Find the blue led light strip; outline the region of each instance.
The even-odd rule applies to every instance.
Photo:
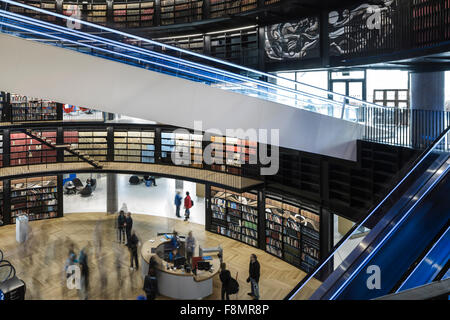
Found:
[[[386,201],[400,186],[418,167],[428,156],[443,140],[447,139],[448,133],[442,136],[438,141],[434,143],[434,145],[418,162],[403,178],[388,194],[371,212],[358,226],[353,228],[356,230],[362,226]],[[290,296],[288,300],[292,300],[308,283],[326,264],[349,239],[354,233],[347,235],[346,239],[331,253],[329,255],[321,265],[310,275],[307,278],[299,288]],[[449,130],[447,128],[447,133]]]
[[[74,33],[88,40],[101,42],[106,45],[111,44],[117,44],[121,45],[121,43],[112,40],[101,38],[85,33],[75,31],[71,29],[60,27],[52,24],[42,23],[38,20],[33,19],[14,14],[0,9],[0,16],[1,16],[40,27],[45,26],[47,29],[68,34]],[[76,41],[72,41],[62,37],[58,37],[50,33],[45,33],[30,29],[9,24],[5,22],[0,22],[2,24],[9,27],[52,38],[63,41],[69,42],[79,46],[84,46],[89,48],[106,52],[132,59],[142,61],[162,67],[179,71],[179,69],[166,65],[159,64],[156,62],[133,56],[127,55],[113,51],[104,49]],[[255,88],[256,87],[247,86],[242,83],[236,83],[208,76],[188,70],[181,69],[182,72],[189,73],[202,78],[206,78],[212,80],[240,86],[258,92],[276,97],[282,97],[286,99],[296,101],[298,97],[292,97]],[[302,96],[317,100],[322,101],[328,105],[334,105],[342,109],[342,105],[338,102],[288,88],[280,87],[269,83],[257,81],[261,84],[269,88],[286,91],[297,95],[302,92]],[[185,60],[172,57],[146,50],[138,49],[132,46],[125,45],[122,47],[128,47],[132,51],[163,59],[168,60],[174,63],[180,62],[185,63]],[[252,79],[246,78],[229,72],[229,75],[238,80],[243,80],[246,82],[257,82]],[[206,67],[213,72],[218,70],[208,67]],[[202,66],[194,63],[190,63],[191,65]],[[273,102],[279,102],[276,98]],[[355,108],[353,105],[347,107]],[[227,73],[219,70],[222,73]]]
[[[450,227],[449,227],[433,245],[431,248],[419,263],[418,262],[416,266],[413,270],[408,276],[402,283],[396,291],[395,293],[400,293],[398,292],[403,291],[402,289],[403,287],[414,274],[419,267],[421,266],[422,262],[426,260],[427,259],[429,255],[444,237],[446,237],[450,229]]]
[[[356,275],[366,264],[381,247],[381,246],[385,244],[387,240],[391,237],[393,233],[411,213],[412,211],[436,184],[442,180],[440,179],[450,170],[450,166],[446,166],[448,167],[439,175],[440,178],[436,179],[422,194],[419,199],[415,200],[415,202],[401,218],[389,231],[378,243],[362,262],[358,266],[353,272],[350,276],[348,276],[344,282],[339,288],[335,290],[334,294],[330,298],[330,300],[334,300],[348,285],[350,282]]]
[[[148,60],[109,50],[97,47],[83,43],[81,45],[79,42],[56,36],[52,34],[42,32],[11,24],[6,22],[0,21],[0,25],[3,25],[12,28],[20,30],[29,32],[35,34],[39,34],[43,36],[52,38],[58,40],[71,43],[77,45],[77,47],[82,46],[96,50],[101,51],[115,55],[140,61],[144,61],[150,64],[155,65],[162,68],[171,69],[175,71],[181,71],[175,67]],[[269,95],[277,97],[282,97],[296,101],[294,97],[285,96],[278,93],[270,93],[264,90],[259,89],[252,87],[248,87],[242,84],[239,84],[243,89],[248,88],[252,91],[259,92],[263,93],[265,95]],[[194,75],[200,78],[204,78],[215,81],[215,82],[220,81],[227,84],[238,85],[234,82],[223,80],[217,80],[216,78],[208,76],[198,73],[186,70],[180,70],[185,73]],[[270,101],[278,102],[276,98]],[[46,42],[43,39],[38,41]],[[325,100],[329,103],[330,103],[330,100]],[[0,15],[2,15],[1,10],[0,11]],[[314,97],[316,99],[320,98]]]
[[[161,43],[148,39],[140,37],[116,30],[105,27],[67,16],[56,13],[13,1],[9,0],[0,0],[0,2],[8,3],[8,4],[21,7],[70,21],[78,23],[115,34],[140,41],[166,48],[193,56],[228,66],[263,76],[275,79],[278,79],[305,86],[309,88],[317,90],[321,92],[325,95],[331,95],[359,103],[361,103],[367,106],[388,110],[388,108],[384,107],[368,102],[351,97],[328,91],[321,88],[310,85],[285,78],[266,73],[256,70],[238,65],[215,58],[203,55],[193,52]],[[284,90],[289,90],[286,87],[278,86]],[[203,69],[206,66],[201,65]],[[261,82],[266,85],[266,82]]]

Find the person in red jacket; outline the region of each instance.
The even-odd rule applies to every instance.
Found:
[[[185,220],[183,221],[188,221],[190,213],[190,209],[193,205],[191,198],[188,191],[187,193],[186,191],[186,196],[184,200],[185,216]]]

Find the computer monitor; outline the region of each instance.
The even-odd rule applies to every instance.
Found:
[[[197,269],[199,270],[203,270],[208,271],[210,268],[210,262],[206,261],[199,261],[197,264]]]
[[[178,257],[174,259],[174,267],[177,268],[178,268],[184,265],[186,261],[186,258],[184,257]]]

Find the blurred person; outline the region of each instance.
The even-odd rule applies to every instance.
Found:
[[[186,192],[186,196],[184,200],[185,216],[185,217],[184,221],[188,221],[190,216],[190,209],[192,208],[193,204],[192,200],[190,196],[189,192]]]
[[[231,277],[231,275],[230,271],[226,269],[226,263],[221,263],[221,271],[219,277],[222,284],[221,291],[221,299],[224,300],[225,296],[227,301],[230,300],[229,295],[228,288]]]
[[[89,283],[89,274],[88,257],[87,253],[90,246],[90,245],[89,241],[86,246],[81,250],[80,251],[78,259],[78,263],[80,267],[81,273],[81,281],[82,287],[80,291],[80,298],[86,300],[88,299]]]
[[[182,198],[179,191],[177,191],[175,197],[174,203],[176,207],[176,216],[179,218],[181,218],[180,212],[180,208],[182,203]]]
[[[256,300],[259,300],[259,287],[260,269],[260,265],[255,254],[251,254],[250,258],[249,271],[249,276],[247,280],[247,282],[251,282],[251,292],[247,294],[251,296]]]
[[[139,269],[138,254],[138,250],[139,240],[134,230],[132,233],[128,245],[130,252],[130,270],[134,270],[133,265],[133,259],[135,263],[136,270]]]
[[[125,230],[126,218],[124,214],[125,212],[122,210],[121,210],[117,219],[118,231],[118,242],[121,243],[125,243]]]
[[[157,286],[156,269],[152,266],[152,262],[150,260],[149,270],[147,275],[145,276],[143,290],[144,290],[146,294],[147,300],[155,300],[156,295],[158,291]]]
[[[192,231],[189,231],[188,236],[186,240],[186,255],[188,263],[191,263],[192,258],[195,252],[196,245],[196,241],[193,235]]]
[[[124,214],[128,213],[128,209],[126,203],[123,203],[121,208],[120,211],[123,211]]]
[[[133,224],[133,219],[131,218],[131,214],[132,213],[128,212],[125,219],[125,224],[126,234],[127,244],[128,246],[129,238],[130,240]]]

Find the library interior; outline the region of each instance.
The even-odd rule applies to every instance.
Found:
[[[447,300],[450,292],[450,180],[450,4],[448,0],[0,0],[0,300]]]

